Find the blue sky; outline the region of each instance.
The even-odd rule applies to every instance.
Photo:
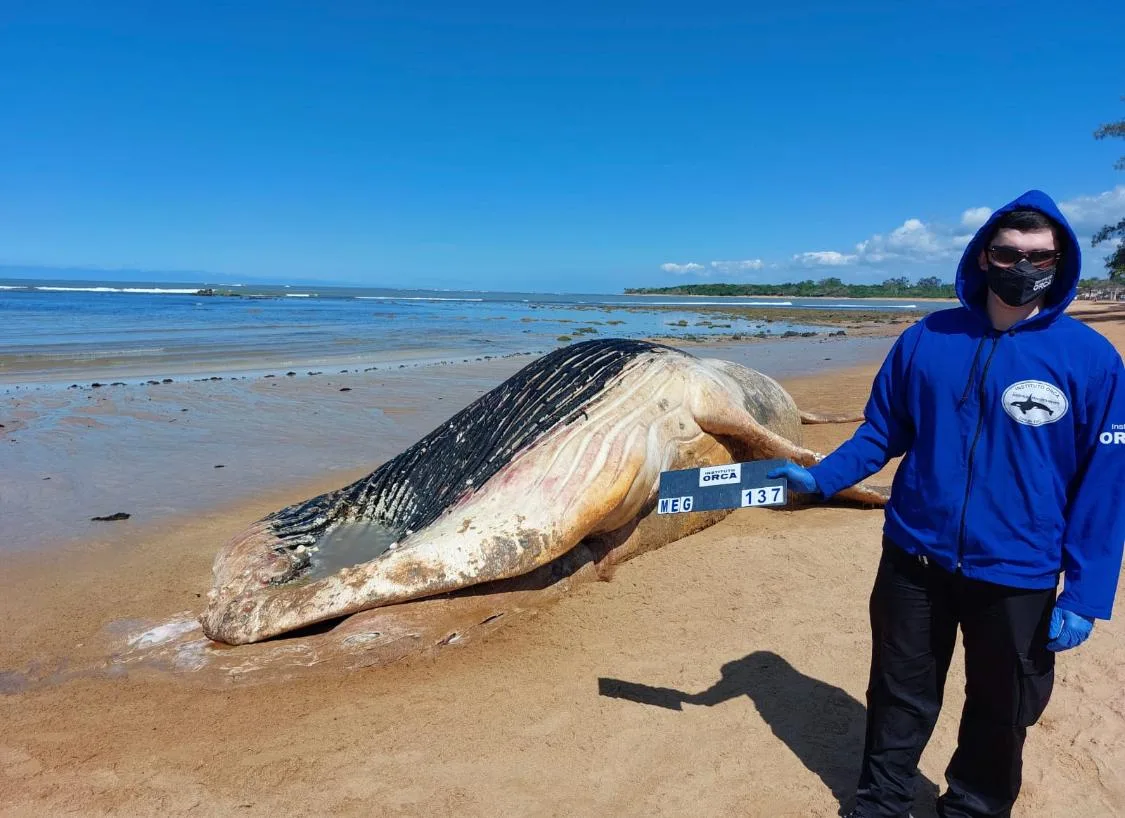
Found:
[[[835,275],[852,282],[934,274],[949,280],[965,237],[987,210],[1034,186],[1064,202],[1081,236],[1125,215],[1125,174],[1112,168],[1125,143],[1091,138],[1098,124],[1125,117],[1125,65],[1120,42],[1125,6],[1120,0],[1064,5],[1043,2],[935,3],[447,3],[404,2],[70,3],[7,1],[0,12],[0,264],[196,272],[281,280],[320,280],[372,285],[616,292],[627,286],[702,281],[779,281]],[[1099,274],[1101,249],[1087,252],[1086,275]]]

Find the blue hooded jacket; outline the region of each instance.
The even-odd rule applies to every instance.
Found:
[[[1049,196],[1033,189],[994,212],[966,247],[957,271],[956,290],[962,307],[936,311],[902,332],[877,373],[863,421],[853,437],[810,469],[824,498],[877,472],[891,459],[902,455],[885,512],[884,534],[898,547],[967,577],[1013,587],[1039,589],[1056,587],[1060,572],[1066,575],[1058,606],[1089,617],[1110,619],[1125,542],[1125,368],[1115,348],[1098,332],[1063,313],[1076,294],[1081,262],[1079,241]],[[1041,310],[1000,333],[993,328],[986,309],[987,281],[977,259],[998,218],[1013,209],[1036,209],[1058,223],[1063,244],[1058,270]]]

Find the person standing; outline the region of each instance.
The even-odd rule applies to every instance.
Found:
[[[1125,539],[1125,364],[1105,337],[1063,313],[1076,294],[1081,265],[1079,241],[1050,196],[1033,189],[993,212],[966,247],[955,275],[960,307],[935,311],[901,333],[875,378],[863,422],[852,437],[810,469],[789,462],[769,475],[785,478],[792,489],[827,498],[875,473],[894,457],[901,457],[885,512],[881,555],[869,603],[872,641],[865,740],[853,818],[909,815],[919,762],[941,710],[946,676],[960,627],[965,650],[966,698],[938,812],[944,818],[1009,815],[1020,791],[1026,730],[1040,719],[1053,691],[1055,654],[1083,643],[1096,622],[1111,617]]]

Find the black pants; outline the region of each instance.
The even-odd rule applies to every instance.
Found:
[[[1054,653],[1046,648],[1048,628],[1056,590],[1028,591],[976,581],[924,564],[886,540],[870,601],[872,649],[864,755],[856,804],[862,816],[907,816],[912,804],[919,758],[932,733],[941,708],[946,677],[960,624],[965,652],[966,700],[960,723],[958,746],[945,772],[949,790],[939,799],[938,812],[945,818],[1009,815],[1022,783],[1022,753],[1027,727],[1038,721],[1050,697],[1054,680]]]

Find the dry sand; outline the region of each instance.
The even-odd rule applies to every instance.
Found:
[[[611,581],[580,584],[549,604],[499,625],[485,637],[454,643],[376,670],[301,665],[302,646],[331,637],[327,633],[274,643],[275,656],[289,650],[295,659],[257,673],[220,676],[131,665],[104,652],[130,635],[200,608],[215,550],[223,540],[266,512],[340,484],[338,478],[271,493],[156,529],[143,529],[43,555],[11,555],[0,580],[0,613],[7,622],[0,657],[0,745],[0,815],[168,815],[686,815],[833,816],[854,785],[862,741],[868,648],[867,599],[878,555],[881,511],[827,506],[791,510],[747,509],[706,530],[622,565]],[[1027,742],[1024,791],[1015,815],[1092,816],[1125,814],[1125,626],[1100,621],[1088,644],[1060,656],[1055,698]],[[964,678],[959,652],[951,670],[944,713],[921,763],[924,780],[916,816],[933,815],[933,793],[955,741]],[[859,410],[867,397],[871,366],[786,382],[804,408]],[[1074,310],[1125,350],[1125,311],[1082,306]],[[807,444],[825,452],[852,432],[851,425],[806,427]],[[238,665],[237,653],[227,651],[226,667]]]

